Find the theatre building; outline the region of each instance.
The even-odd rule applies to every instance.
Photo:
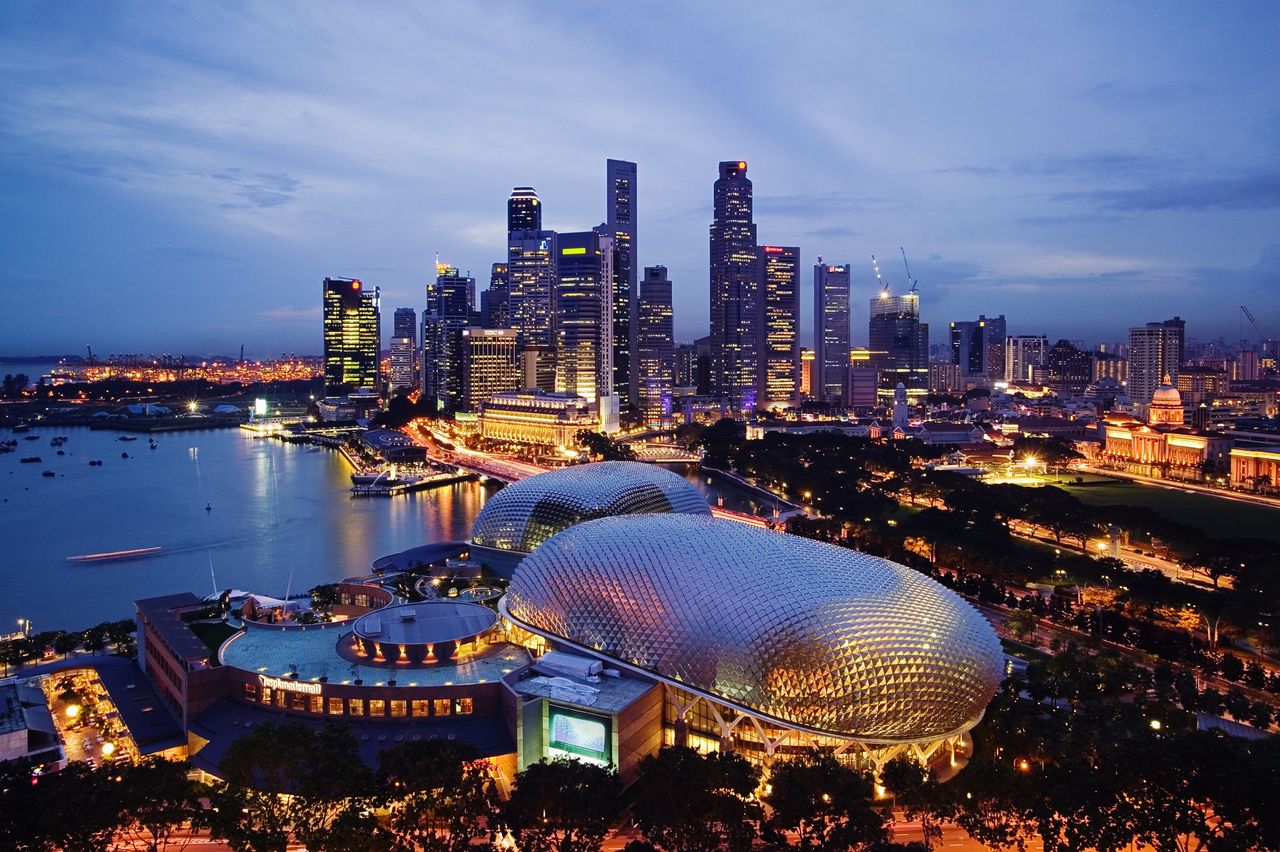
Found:
[[[531,762],[562,756],[615,766],[625,783],[633,778],[638,762],[667,743],[734,751],[761,765],[819,748],[858,768],[877,771],[899,754],[939,767],[955,764],[970,748],[968,732],[979,720],[1003,677],[1003,657],[997,635],[979,612],[949,590],[914,570],[865,554],[710,516],[704,499],[682,476],[654,466],[613,461],[552,471],[509,485],[488,501],[474,525],[473,541],[431,547],[431,564],[417,564],[416,600],[393,596],[388,575],[340,583],[320,624],[296,611],[294,602],[247,602],[226,622],[235,631],[212,651],[192,628],[207,612],[192,595],[137,601],[142,666],[183,721],[192,765],[215,778],[230,745],[261,723],[295,720],[316,727],[339,720],[350,725],[365,761],[375,766],[378,752],[399,743],[426,740],[464,742],[486,759],[500,790]],[[417,548],[377,562],[390,571],[428,552]]]

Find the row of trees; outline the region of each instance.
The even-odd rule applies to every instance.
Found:
[[[133,635],[136,631],[136,623],[130,619],[116,621],[104,622],[81,631],[45,631],[27,636],[18,636],[0,642],[0,663],[6,670],[10,667],[23,665],[40,659],[51,652],[64,658],[80,648],[95,654],[110,648],[123,655],[131,655],[134,649]]]

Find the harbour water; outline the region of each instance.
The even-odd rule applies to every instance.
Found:
[[[190,590],[202,596],[224,588],[248,589],[276,596],[367,572],[373,558],[424,543],[465,539],[490,490],[474,481],[387,499],[352,499],[347,464],[332,451],[255,438],[238,429],[158,434],[154,451],[143,434],[135,441],[119,441],[120,433],[82,428],[35,428],[33,442],[4,430],[0,435],[20,439],[17,452],[0,455],[0,632],[7,632],[21,618],[32,620],[33,630],[81,628],[104,620],[130,617],[135,598]],[[715,505],[722,496],[728,510],[768,513],[760,499],[714,477],[678,467]],[[76,562],[67,557],[157,547],[161,551],[132,560]],[[68,436],[62,457],[49,442],[56,435]],[[21,457],[40,455],[40,464],[21,464]]]

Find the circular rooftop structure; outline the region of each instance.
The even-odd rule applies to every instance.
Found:
[[[505,487],[486,502],[473,526],[472,557],[500,571],[511,568],[550,537],[574,525],[597,518],[639,514],[678,514],[710,515],[710,509],[704,496],[688,481],[672,471],[652,465],[634,462],[601,462],[568,467],[538,474]]]
[[[485,633],[495,626],[498,616],[492,609],[477,603],[442,601],[428,601],[387,607],[366,614],[355,620],[352,627],[352,648],[357,655],[376,662],[421,664],[431,662],[446,663],[452,660],[459,644]]]
[[[962,734],[978,722],[1003,678],[1003,652],[994,630],[981,614],[952,591],[906,566],[840,547],[718,519],[680,515],[606,518],[576,525],[546,542],[519,564],[502,607],[511,620],[553,640],[559,640],[793,728],[875,744],[924,743]]]

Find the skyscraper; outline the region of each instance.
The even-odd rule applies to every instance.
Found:
[[[987,380],[1004,377],[1004,343],[1006,335],[1005,316],[989,317],[981,314],[976,321],[950,322],[951,363],[959,365],[962,378],[974,380]]]
[[[1011,383],[1022,383],[1034,381],[1036,370],[1044,366],[1048,350],[1047,338],[1042,335],[1022,335],[1018,336],[1005,336],[1005,362],[1004,379]]]
[[[508,265],[504,263],[493,263],[491,269],[491,276],[488,289],[481,294],[481,325],[486,328],[510,328],[510,317],[508,307]]]
[[[986,375],[988,379],[994,381],[1003,378],[1005,365],[1005,340],[1007,336],[1007,326],[1005,316],[1003,314],[993,317],[979,316],[979,321],[985,323],[985,331],[984,336],[986,347]]]
[[[557,248],[557,234],[552,231],[517,231],[510,234],[508,242],[508,310],[510,327],[517,329],[521,345],[549,349],[553,344],[554,297]]]
[[[1049,350],[1045,359],[1047,385],[1056,390],[1082,391],[1091,380],[1092,372],[1092,362],[1089,354],[1075,346],[1071,341],[1060,339]]]
[[[713,221],[710,227],[710,318],[711,392],[725,398],[732,410],[747,411],[755,409],[760,363],[762,308],[758,269],[757,236],[752,214],[752,183],[747,177],[747,165],[743,160],[719,163],[719,177],[713,186]]]
[[[417,387],[418,366],[419,362],[417,354],[417,313],[411,306],[395,309],[394,316],[393,335],[389,343],[390,379],[390,388],[393,392],[398,389]]]
[[[1182,360],[1185,334],[1185,322],[1178,316],[1169,320],[1149,323],[1144,326],[1130,328],[1129,339],[1129,382],[1127,387],[1130,398],[1136,403],[1146,404],[1150,402],[1157,387],[1162,384],[1166,374],[1172,382],[1176,382]]]
[[[517,349],[516,333],[513,329],[467,327],[461,331],[462,391],[462,410],[476,413],[481,403],[498,393],[521,390],[521,369]]]
[[[631,355],[636,343],[632,328],[637,316],[633,303],[637,290],[637,241],[636,190],[637,165],[632,162],[610,159],[607,163],[607,212],[606,231],[613,241],[613,387],[622,405],[630,407],[640,403],[636,387],[637,371]]]
[[[672,286],[664,266],[646,267],[637,292],[636,311],[636,341],[637,383],[640,397],[639,407],[645,422],[649,424],[661,424],[670,420],[674,374],[674,360]]]
[[[911,395],[927,393],[929,372],[928,351],[929,347],[928,324],[920,322],[919,295],[914,289],[901,296],[893,296],[886,288],[870,300],[869,349],[874,353],[873,362],[878,371],[878,393],[883,398],[891,397],[900,382]]]
[[[508,233],[542,230],[542,211],[540,201],[535,190],[531,187],[514,187],[508,202]]]
[[[555,312],[556,392],[577,394],[592,403],[604,397],[612,397],[613,365],[613,245],[611,236],[598,230],[557,234],[555,263]]]
[[[462,376],[461,331],[470,324],[470,294],[474,293],[474,278],[461,275],[458,269],[437,261],[436,268],[436,279],[427,286],[427,304],[423,316],[423,384],[424,398],[438,410],[457,411],[462,401]]]
[[[761,295],[763,300],[763,312],[760,378],[757,400],[762,407],[777,409],[792,407],[799,403],[799,359],[798,340],[800,307],[799,290],[800,258],[799,247],[766,246],[760,248]]]
[[[380,294],[376,286],[370,294],[359,279],[327,278],[323,282],[323,305],[325,392],[327,396],[335,396],[360,388],[377,390],[379,382],[380,327]]]
[[[820,256],[814,268],[814,318],[815,328],[812,396],[828,403],[843,404],[847,396],[847,385],[849,378],[849,354],[851,347],[850,270],[848,265],[827,265]]]

